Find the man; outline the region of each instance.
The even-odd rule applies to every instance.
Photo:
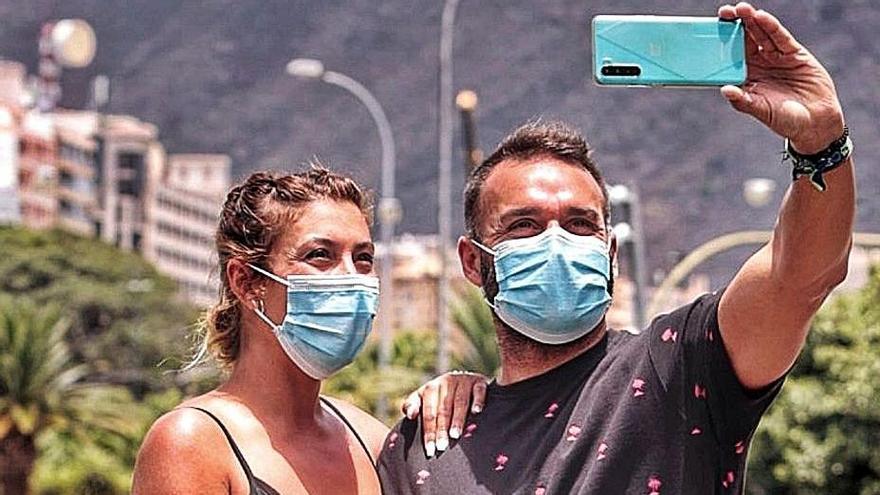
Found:
[[[817,60],[770,14],[744,3],[719,9],[722,19],[742,18],[746,26],[749,79],[743,88],[724,86],[721,91],[735,109],[753,116],[788,141],[796,178],[783,203],[772,239],[746,262],[726,289],[703,297],[671,314],[659,316],[638,336],[606,329],[604,317],[611,296],[611,265],[617,244],[609,229],[609,208],[604,182],[581,137],[561,125],[530,124],[517,130],[470,176],[464,196],[468,235],[459,240],[458,251],[466,278],[482,288],[492,306],[502,361],[500,375],[489,387],[485,410],[449,430],[453,443],[435,456],[427,456],[420,446],[421,426],[406,419],[387,438],[379,465],[380,478],[387,493],[480,493],[699,494],[743,492],[746,456],[751,436],[803,345],[811,319],[831,290],[845,277],[854,215],[854,183],[850,143],[832,80]],[[447,425],[440,425],[436,445],[448,446]]]

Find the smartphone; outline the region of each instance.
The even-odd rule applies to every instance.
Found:
[[[596,84],[614,86],[672,86],[697,87],[739,85],[745,82],[747,73],[745,54],[744,26],[740,20],[728,21],[713,17],[653,16],[645,15],[598,15],[592,19],[593,47],[593,74]]]

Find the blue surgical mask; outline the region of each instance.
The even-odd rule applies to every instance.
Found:
[[[286,280],[256,266],[248,264],[256,271],[287,287],[287,310],[283,324],[277,325],[263,312],[262,303],[254,310],[273,330],[286,354],[303,372],[315,379],[322,380],[351,363],[364,344],[369,333],[379,305],[379,282],[377,277],[359,274],[343,275],[289,275]]]
[[[608,289],[611,266],[608,245],[598,237],[573,235],[555,224],[537,236],[507,240],[499,243],[492,249],[472,240],[475,245],[494,256],[494,269],[499,291],[490,305],[501,320],[515,330],[536,341],[547,344],[562,344],[571,342],[593,331],[602,320],[611,301]]]

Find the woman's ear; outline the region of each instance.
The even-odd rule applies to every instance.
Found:
[[[238,299],[248,306],[254,298],[262,297],[262,286],[254,282],[254,271],[242,259],[234,258],[229,260],[226,266],[226,276],[230,288]]]
[[[481,250],[473,244],[469,238],[462,236],[458,239],[457,250],[463,273],[466,279],[478,287],[482,287],[481,260]]]

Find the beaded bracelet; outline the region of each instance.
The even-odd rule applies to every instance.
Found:
[[[853,144],[849,134],[849,129],[845,125],[843,135],[832,143],[825,149],[816,154],[804,155],[797,153],[793,148],[789,139],[785,139],[785,149],[783,153],[782,162],[791,161],[793,166],[792,179],[794,181],[803,176],[808,176],[812,185],[820,192],[828,189],[822,174],[837,168],[852,154]]]

